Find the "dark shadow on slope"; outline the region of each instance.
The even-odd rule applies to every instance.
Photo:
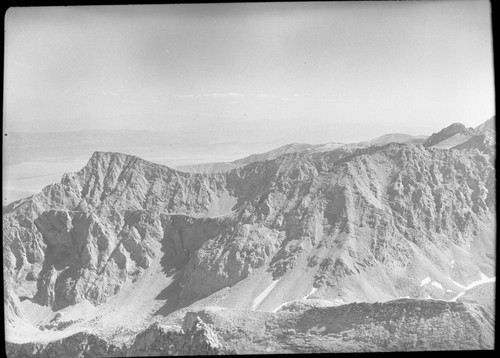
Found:
[[[187,306],[205,297],[181,297],[182,287],[185,281],[184,270],[190,261],[206,241],[220,238],[220,235],[233,237],[236,233],[234,227],[236,218],[232,216],[225,218],[194,218],[186,215],[176,214],[162,217],[162,225],[164,233],[161,243],[161,250],[163,254],[160,263],[164,274],[173,278],[173,282],[155,298],[159,300],[166,300],[166,304],[153,314],[166,316],[177,310]]]
[[[175,240],[168,236],[171,232],[168,235],[165,231],[163,239],[161,241],[161,250],[163,255],[160,261],[161,266],[164,273],[168,276],[175,275],[177,276],[177,273],[184,268],[189,261],[190,255],[188,251],[183,248],[182,241],[182,235],[181,230],[177,230],[175,234],[179,236],[180,240],[177,244],[181,247],[176,247]],[[164,229],[166,232],[166,225],[162,223]],[[174,225],[170,226],[173,227]]]
[[[188,306],[180,301],[180,296],[182,289],[181,284],[183,275],[183,271],[179,271],[173,275],[173,282],[162,290],[154,299],[161,300],[166,300],[165,304],[152,315],[156,316],[160,315],[164,317],[181,308]]]
[[[168,276],[172,276],[173,281],[158,294],[154,299],[161,300],[166,300],[166,303],[153,314],[153,316],[166,316],[177,310],[188,305],[181,303],[180,296],[182,289],[182,285],[184,270],[190,259],[192,253],[185,247],[186,233],[185,234],[186,227],[192,226],[196,222],[204,219],[199,219],[191,218],[185,215],[175,215],[175,217],[171,217],[172,221],[162,220],[162,226],[164,231],[164,235],[161,241],[161,250],[163,254],[160,263],[164,274]]]

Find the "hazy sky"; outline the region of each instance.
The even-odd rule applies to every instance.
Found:
[[[133,129],[163,131],[179,137],[201,138],[212,142],[265,140],[283,144],[294,141],[313,143],[365,140],[387,133],[430,134],[454,122],[461,122],[468,126],[477,126],[495,114],[490,6],[488,1],[335,2],[158,5],[150,6],[91,6],[12,8],[6,14],[5,54],[4,131],[61,131],[87,129]]]

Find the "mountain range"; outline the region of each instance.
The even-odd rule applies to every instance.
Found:
[[[96,356],[294,352],[373,351],[459,349],[492,349],[494,344],[494,289],[496,258],[496,139],[494,117],[475,129],[455,123],[428,137],[391,134],[366,142],[351,144],[332,143],[320,145],[292,144],[232,162],[173,168],[149,162],[132,155],[110,152],[95,152],[81,171],[63,174],[61,181],[46,187],[39,193],[12,203],[3,209],[4,287],[7,353],[13,356]]]

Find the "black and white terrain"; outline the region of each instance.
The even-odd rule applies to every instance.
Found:
[[[127,154],[96,151],[80,171],[63,174],[60,182],[47,186],[39,193],[17,201],[3,208],[4,305],[7,353],[9,357],[91,357],[157,355],[280,353],[494,349],[496,241],[496,138],[494,117],[474,129],[455,123],[428,137],[392,134],[370,141],[353,144],[331,143],[322,145],[292,144],[228,163],[167,167]]]

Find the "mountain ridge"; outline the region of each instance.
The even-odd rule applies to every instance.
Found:
[[[416,144],[423,143],[427,136],[415,136],[397,133],[393,133],[384,135],[371,140],[353,143],[343,143],[331,142],[323,144],[292,143],[284,145],[266,152],[258,154],[252,154],[246,157],[229,162],[217,162],[197,164],[185,165],[177,167],[181,171],[204,173],[226,172],[253,162],[271,160],[285,154],[305,152],[312,153],[318,153],[327,152],[342,147],[355,149],[358,148],[380,145],[384,145],[392,143],[411,143]]]
[[[365,147],[340,147],[324,152],[307,151],[284,153],[270,160],[252,162],[224,173],[187,173],[121,153],[95,152],[81,171],[65,174],[59,183],[48,186],[40,193],[14,203],[4,210],[4,300],[11,336],[23,342],[21,327],[40,339],[49,339],[51,331],[70,335],[90,326],[102,337],[134,337],[152,322],[175,322],[188,311],[214,305],[230,309],[271,312],[288,302],[306,297],[327,300],[339,305],[361,302],[393,301],[408,296],[418,301],[432,298],[451,302],[464,292],[464,287],[495,273],[495,200],[494,140],[491,134],[483,133],[471,137],[467,144],[448,149],[409,143],[394,143]],[[46,318],[38,319],[32,311],[46,310]],[[121,331],[126,323],[130,326],[128,334]],[[77,307],[87,307],[83,317]],[[65,313],[59,320],[55,318],[57,312]]]

